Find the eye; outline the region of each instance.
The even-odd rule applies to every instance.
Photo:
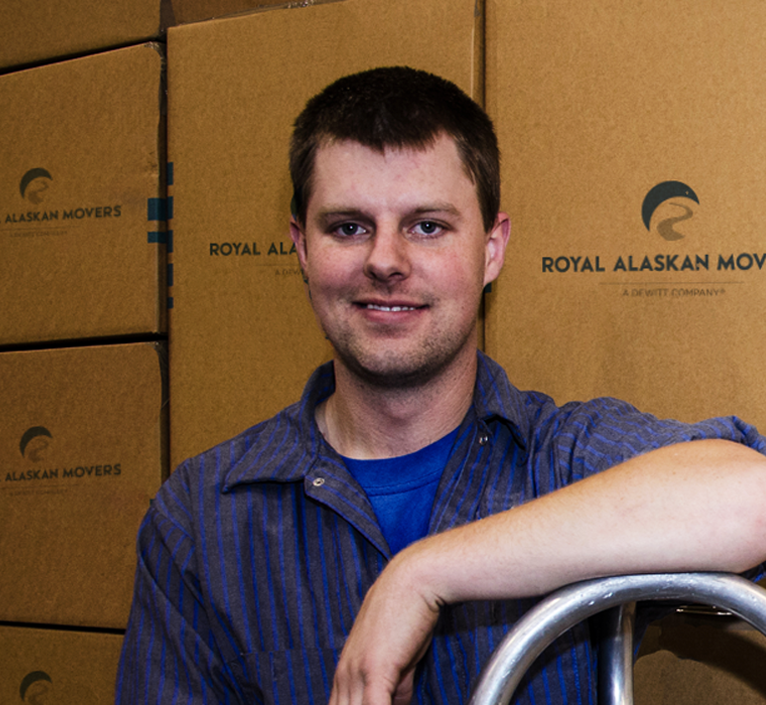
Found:
[[[333,227],[332,232],[342,237],[351,237],[363,234],[367,231],[362,226],[357,223],[351,222],[346,222]]]
[[[444,231],[444,227],[435,221],[428,220],[419,222],[414,226],[413,231],[417,234],[428,237],[437,235]]]

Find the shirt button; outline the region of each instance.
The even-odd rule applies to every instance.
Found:
[[[325,481],[325,479],[321,477],[316,477],[312,482],[313,486],[316,487],[320,487],[324,485]]]
[[[487,434],[482,433],[479,437],[478,442],[479,440],[479,444],[483,446],[487,444],[489,440],[489,438]]]

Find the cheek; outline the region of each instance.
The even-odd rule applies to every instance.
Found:
[[[333,292],[338,290],[349,284],[351,277],[351,270],[344,262],[344,258],[337,253],[316,252],[309,257],[306,272],[314,295]]]
[[[453,291],[458,294],[462,293],[466,298],[470,298],[472,293],[483,289],[484,272],[485,268],[483,254],[479,257],[476,252],[463,252],[440,262],[433,268],[433,274],[441,279],[444,287]]]

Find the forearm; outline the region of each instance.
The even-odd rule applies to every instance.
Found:
[[[391,565],[391,570],[417,586],[429,603],[439,604],[478,599],[499,599],[543,594],[557,587],[586,578],[629,573],[698,570],[742,571],[766,559],[766,458],[748,448],[724,441],[697,441],[664,448],[633,459],[617,467],[519,507],[420,542],[398,556]]]

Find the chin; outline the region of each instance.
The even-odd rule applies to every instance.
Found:
[[[457,352],[438,355],[407,356],[396,352],[392,352],[382,356],[351,356],[338,353],[338,357],[347,369],[356,377],[373,386],[388,389],[398,389],[415,388],[425,385],[448,370],[457,356]]]

